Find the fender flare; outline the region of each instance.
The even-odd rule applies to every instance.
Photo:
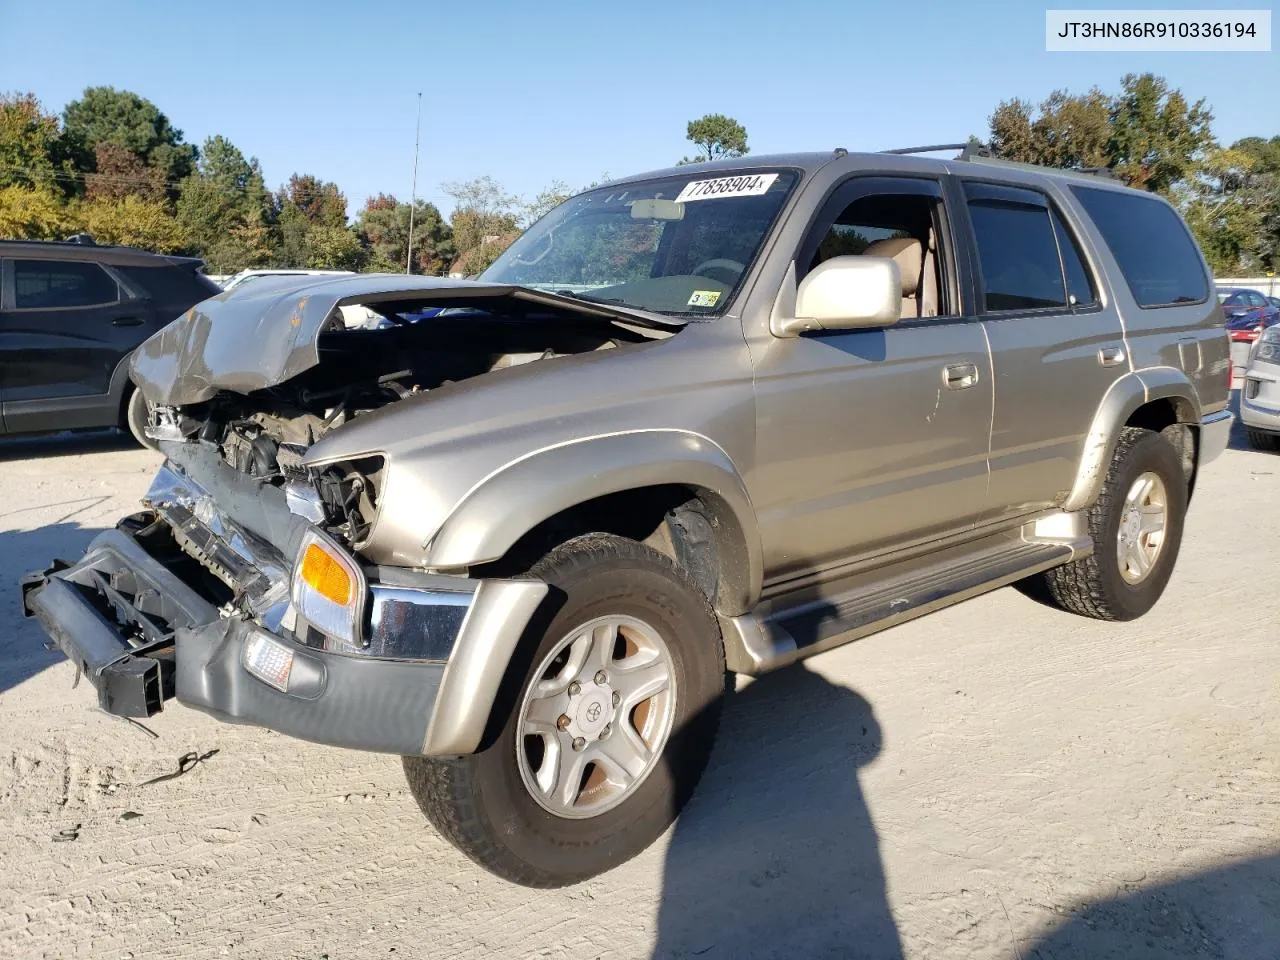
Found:
[[[125,411],[124,403],[127,395],[134,386],[131,376],[131,363],[134,353],[131,349],[117,364],[112,373],[108,389],[108,394],[112,399],[118,412],[118,419],[123,423]]]
[[[560,512],[605,495],[659,485],[677,485],[691,487],[706,505],[718,552],[717,608],[731,616],[747,612],[758,597],[763,577],[762,552],[750,499],[743,480],[727,453],[706,436],[680,429],[655,429],[600,435],[546,447],[511,462],[486,476],[462,497],[424,546],[427,569],[458,569],[499,559],[536,525]]]
[[[1158,400],[1173,401],[1178,422],[1198,427],[1200,420],[1200,405],[1197,391],[1184,372],[1174,367],[1154,367],[1128,373],[1113,383],[1104,396],[1086,435],[1083,452],[1074,483],[1062,509],[1069,512],[1082,509],[1093,503],[1099,494],[1112,457],[1119,432],[1135,411],[1146,404]]]

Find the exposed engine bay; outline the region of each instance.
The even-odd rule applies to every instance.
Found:
[[[236,471],[273,486],[283,486],[298,510],[347,543],[361,544],[376,511],[382,459],[376,456],[318,470],[302,463],[309,447],[330,432],[387,406],[424,395],[451,384],[515,367],[595,351],[616,349],[670,334],[568,315],[548,317],[545,308],[535,317],[464,308],[407,322],[389,304],[378,310],[389,322],[349,329],[336,309],[317,339],[319,363],[285,382],[247,394],[223,391],[206,401],[181,407],[159,407],[156,411],[157,436],[197,440],[217,447],[223,461]]]

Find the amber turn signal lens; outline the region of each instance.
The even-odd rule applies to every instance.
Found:
[[[301,568],[301,579],[317,593],[335,603],[344,606],[348,604],[352,597],[352,585],[350,576],[340,563],[319,545],[312,542],[306,549]]]

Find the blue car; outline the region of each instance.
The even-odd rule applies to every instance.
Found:
[[[1226,319],[1226,328],[1231,341],[1251,343],[1257,340],[1263,330],[1280,321],[1280,305],[1257,290],[1246,288],[1219,288],[1218,294]]]

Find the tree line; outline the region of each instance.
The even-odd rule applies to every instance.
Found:
[[[412,263],[409,248],[410,204],[384,192],[370,198],[350,221],[347,200],[338,185],[307,173],[295,173],[276,189],[269,189],[259,162],[219,134],[192,145],[155,104],[134,92],[91,86],[59,115],[47,113],[33,93],[0,94],[0,238],[53,239],[88,233],[99,243],[129,245],[164,253],[183,253],[204,257],[212,274],[259,267],[322,268],[441,274],[457,269],[470,275],[483,269],[533,220],[568,196],[570,187],[558,181],[527,203],[487,176],[442,186],[457,204],[447,220],[433,203],[418,200],[414,206]]]
[[[368,199],[352,220],[339,185],[297,172],[275,189],[269,189],[258,161],[218,134],[192,145],[154,103],[135,93],[103,86],[88,88],[59,115],[47,113],[33,93],[0,94],[0,238],[61,239],[85,231],[98,241],[203,257],[214,274],[255,267],[329,268],[433,274],[481,272],[530,223],[575,192],[557,180],[528,202],[509,193],[489,175],[441,186],[456,204],[447,219],[435,205],[419,199],[414,206],[385,192]],[[1124,76],[1116,93],[1052,91],[1039,105],[1015,98],[996,105],[984,140],[998,157],[1059,167],[1107,167],[1126,183],[1164,195],[1182,211],[1218,275],[1274,271],[1280,263],[1280,136],[1251,136],[1223,147],[1212,134],[1212,112],[1203,99],[1193,103],[1159,76],[1144,74]],[[679,164],[747,155],[747,129],[732,117],[712,113],[687,124],[686,136],[698,151]],[[413,222],[412,263],[408,246],[411,213]]]

